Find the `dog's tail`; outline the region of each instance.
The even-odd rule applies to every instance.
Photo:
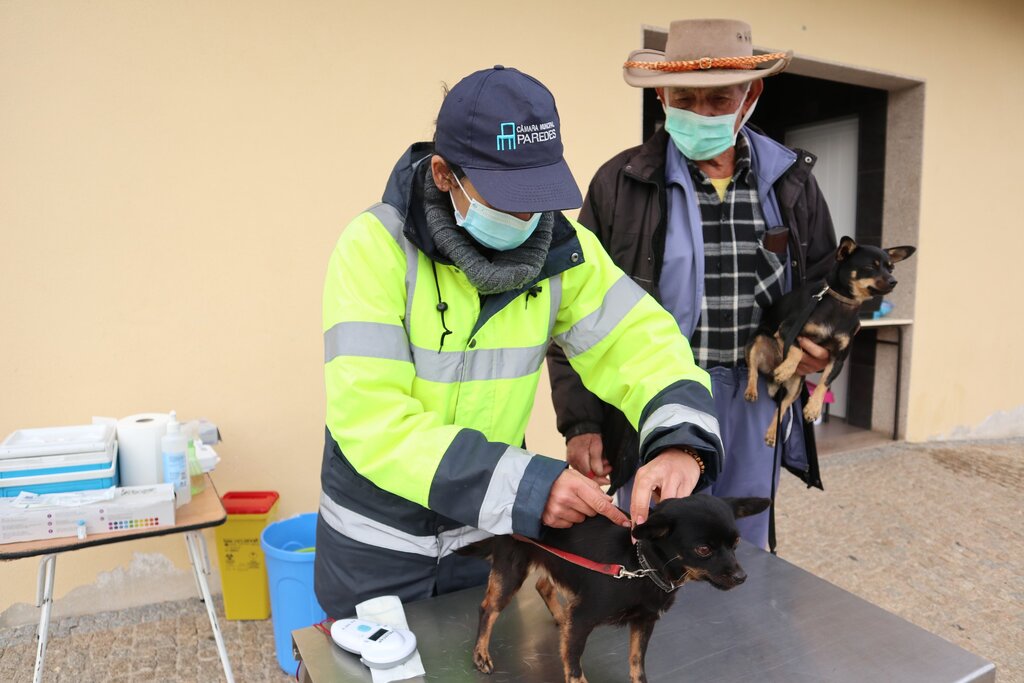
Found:
[[[493,552],[494,544],[494,536],[471,544],[455,550],[455,553],[467,557],[477,557],[486,559],[490,558]]]

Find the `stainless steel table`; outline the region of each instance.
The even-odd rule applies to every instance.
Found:
[[[682,681],[757,683],[772,681],[795,683],[890,681],[897,683],[994,682],[995,665],[784,561],[743,542],[737,552],[749,578],[742,587],[723,593],[705,584],[686,584],[672,609],[657,624],[646,656],[649,683],[678,683]],[[497,621],[490,647],[496,670],[490,677],[474,670],[471,657],[483,587],[405,605],[408,622],[416,634],[427,676],[413,681],[560,683],[563,679],[556,628],[530,579]],[[311,627],[292,632],[296,655],[304,666],[303,680],[315,683],[370,682],[372,677],[356,657],[338,649],[325,635]],[[628,682],[628,628],[601,627],[592,633],[583,657],[583,669],[590,683]]]

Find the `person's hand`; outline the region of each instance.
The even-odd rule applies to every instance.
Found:
[[[599,485],[609,485],[611,479],[607,476],[610,472],[610,464],[603,456],[603,443],[601,433],[587,433],[574,436],[567,441],[567,461],[572,468],[595,481]]]
[[[829,361],[830,355],[828,350],[807,338],[799,335],[796,339],[804,353],[801,361],[797,367],[796,373],[801,376],[820,372],[825,368]]]
[[[593,480],[572,469],[565,469],[554,482],[541,518],[542,523],[548,526],[558,528],[567,528],[597,514],[603,515],[615,524],[629,528],[631,524],[626,515],[612,503],[611,497],[605,494]]]
[[[699,479],[701,472],[700,466],[692,455],[678,448],[670,448],[661,452],[652,460],[637,470],[631,500],[631,516],[636,525],[644,523],[649,513],[652,495],[656,502],[664,499],[685,497],[691,494]]]

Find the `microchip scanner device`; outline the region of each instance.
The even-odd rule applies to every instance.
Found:
[[[336,621],[331,625],[331,637],[338,646],[345,650],[360,655],[362,663],[371,668],[383,669],[399,665],[408,660],[416,650],[416,637],[410,630],[399,628],[393,628],[369,621],[350,618]]]

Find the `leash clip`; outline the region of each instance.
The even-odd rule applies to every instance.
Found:
[[[628,570],[624,567],[620,567],[620,571],[612,577],[616,579],[628,579],[645,578],[654,573],[654,569],[644,569],[633,571]]]
[[[824,296],[830,289],[826,282],[821,290],[817,294],[813,295],[813,298],[820,302]]]

